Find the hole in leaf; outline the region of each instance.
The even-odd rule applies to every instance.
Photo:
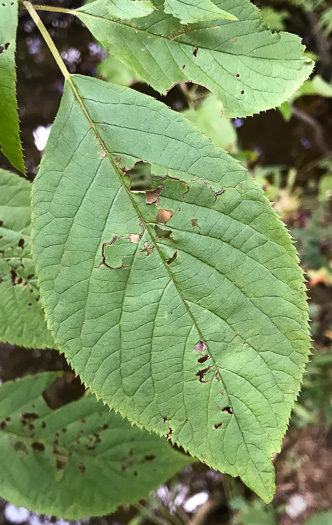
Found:
[[[205,380],[205,378],[206,374],[212,370],[214,368],[210,366],[206,368],[198,371],[197,370],[196,375],[198,378],[199,382],[204,383],[208,383],[212,381],[213,380]]]
[[[172,230],[165,230],[161,228],[157,225],[154,226],[154,227],[156,234],[159,239],[166,238],[172,239],[173,240],[171,236],[173,232]]]
[[[240,78],[240,74],[238,73],[234,76],[236,76],[236,78]]]
[[[153,252],[154,252],[156,248],[155,247],[154,245],[149,246],[149,244],[146,240],[144,243],[144,249],[141,250],[141,252],[146,254],[146,256],[148,256]]]
[[[170,427],[169,426],[169,430],[166,436],[166,440],[167,438],[168,440],[173,433],[173,429]]]
[[[168,265],[172,264],[177,258],[178,256],[178,252],[177,250],[173,253],[172,257],[169,258],[166,262],[167,266]]]
[[[173,212],[170,210],[160,209],[158,212],[157,216],[156,214],[156,222],[163,224],[165,224],[170,220],[173,215]]]
[[[222,409],[223,412],[227,412],[230,415],[234,414],[233,413],[233,411],[231,407],[229,406],[227,406]]]
[[[86,472],[86,468],[85,465],[81,464],[78,464],[77,469],[78,467],[78,469],[81,473],[85,473]]]
[[[193,54],[196,58],[197,57],[199,49],[196,47],[193,52]]]
[[[219,429],[222,425],[222,423],[217,423],[219,424],[215,424],[214,427],[215,429]]]
[[[185,64],[183,65],[182,66],[182,70],[186,69],[187,66]]]
[[[0,227],[4,226],[3,225],[3,221],[1,219],[0,221]]]
[[[155,190],[149,190],[145,191],[146,197],[146,204],[151,204],[155,203],[156,206],[158,206],[160,202],[160,195],[164,186],[163,185],[159,185]]]
[[[241,93],[242,96],[244,94],[244,90],[242,90]]]
[[[0,45],[0,55],[3,51],[7,50],[10,44],[9,42],[5,43],[4,45]]]
[[[208,348],[208,347],[204,341],[202,340],[201,340],[197,342],[194,348],[197,352],[201,353],[205,352]]]
[[[130,178],[130,191],[136,192],[140,192],[148,190],[151,188],[152,184],[151,163],[140,161],[135,163],[134,167],[126,173]]]
[[[198,363],[202,364],[206,362],[209,358],[210,356],[206,354],[206,355],[203,356],[198,359]]]

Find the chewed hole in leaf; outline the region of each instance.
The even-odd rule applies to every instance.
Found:
[[[166,262],[167,265],[169,265],[173,263],[178,257],[178,251],[176,250],[173,254]]]
[[[219,429],[222,425],[222,423],[217,423],[219,424],[215,424],[214,427],[215,429]]]
[[[204,353],[208,348],[208,347],[204,341],[203,340],[199,340],[196,344],[194,348],[196,352],[200,353]]]
[[[10,44],[9,42],[5,43],[4,45],[0,45],[0,54],[7,50]]]
[[[202,364],[206,362],[206,361],[211,357],[207,354],[197,359],[198,363]]]
[[[172,237],[173,230],[165,230],[156,225],[154,227],[156,234],[159,239],[168,239],[166,238],[173,240]]]
[[[233,409],[229,406],[227,406],[223,408],[222,411],[228,413],[230,415],[234,414],[233,413]]]
[[[146,204],[153,204],[153,203],[157,206],[159,205],[160,201],[160,196],[164,186],[163,185],[159,185],[155,190],[149,190],[145,191],[146,197]]]
[[[132,233],[126,236],[120,236],[114,235],[110,242],[103,242],[101,251],[102,259],[97,268],[98,269],[103,266],[111,270],[126,269],[130,268],[130,266],[136,253],[137,247],[143,235],[143,229],[140,222],[141,229],[141,233]]]
[[[196,47],[193,52],[193,56],[197,57],[199,49]]]
[[[153,180],[152,182],[151,164],[143,161],[139,161],[134,165],[132,169],[126,172],[126,175],[130,177],[130,191],[135,192],[142,192],[151,189]]]

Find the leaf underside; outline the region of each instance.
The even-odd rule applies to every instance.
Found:
[[[218,7],[210,0],[165,0],[165,12],[179,18],[182,24],[195,23],[208,20],[225,19],[235,20],[237,17]]]
[[[0,4],[0,101],[0,144],[2,153],[8,158],[15,168],[24,173],[25,172],[22,149],[19,132],[19,123],[17,110],[16,91],[16,76],[15,63],[16,35],[18,19],[18,0],[3,0]]]
[[[300,383],[309,348],[306,300],[302,274],[290,237],[261,191],[241,166],[197,131],[187,120],[156,101],[132,90],[81,76],[73,76],[66,87],[33,190],[33,250],[47,317],[55,339],[82,380],[103,400],[137,424],[169,437],[199,459],[219,470],[241,478],[266,501],[270,501],[274,491],[274,473],[271,461],[273,452],[278,451]],[[131,192],[127,170],[137,162],[136,169],[152,169],[153,193]]]
[[[27,347],[39,348],[54,347],[54,341],[46,325],[44,314],[39,300],[40,296],[30,249],[30,200],[31,184],[27,181],[14,174],[4,170],[0,170],[0,304],[0,341]]]
[[[76,13],[95,37],[118,59],[136,71],[138,75],[159,92],[164,93],[177,83],[189,81],[203,85],[218,96],[223,103],[225,116],[234,117],[247,116],[280,105],[284,100],[288,99],[309,75],[313,67],[312,61],[304,58],[303,52],[304,48],[298,36],[286,33],[271,33],[263,24],[259,17],[259,10],[247,0],[219,0],[214,3],[236,16],[238,20],[217,20],[195,24],[184,27],[179,20],[164,13],[162,0],[154,1],[156,9],[150,16],[128,21],[122,21],[111,17],[103,0],[97,0],[78,9]]]
[[[172,449],[166,441],[160,439],[155,435],[131,426],[129,422],[112,412],[91,394],[87,394],[81,399],[56,409],[50,409],[42,394],[57,377],[57,373],[45,373],[38,376],[30,376],[13,382],[9,382],[0,387],[0,495],[9,501],[37,512],[55,515],[70,519],[76,519],[105,514],[114,511],[120,504],[136,502],[169,478],[178,470],[189,464],[192,460]]]

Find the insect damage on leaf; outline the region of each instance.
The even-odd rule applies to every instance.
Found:
[[[122,236],[114,235],[111,241],[103,242],[101,247],[102,259],[96,269],[99,269],[102,265],[111,270],[126,269],[130,269],[133,258],[137,250],[137,246],[140,242],[144,232],[144,227],[141,219],[139,217],[139,224],[141,228],[141,233],[132,233],[126,236]]]

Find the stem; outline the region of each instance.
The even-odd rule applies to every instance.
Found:
[[[28,1],[24,1],[23,4],[29,13],[42,35],[45,41],[55,60],[66,80],[70,80],[70,74],[67,69],[61,57],[59,52],[56,47],[47,30],[31,3]]]
[[[76,10],[72,9],[68,9],[59,7],[45,5],[33,4],[33,8],[36,10],[46,11],[63,13],[76,15]],[[26,9],[28,8],[25,5],[26,2],[22,2]]]

